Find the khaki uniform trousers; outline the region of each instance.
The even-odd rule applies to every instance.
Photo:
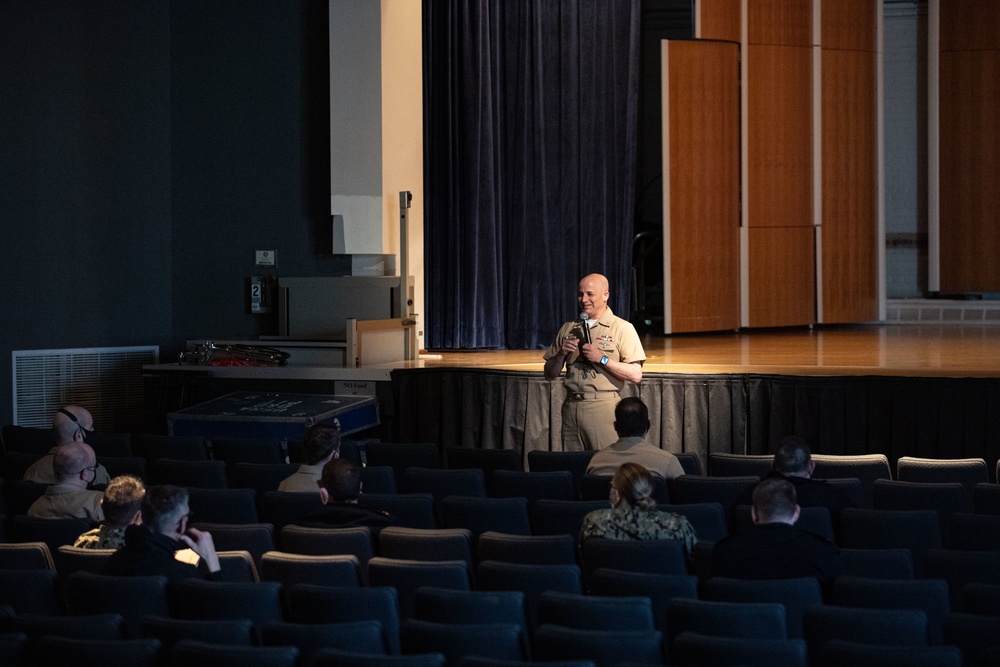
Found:
[[[564,451],[597,451],[618,441],[618,435],[614,428],[615,416],[615,408],[620,399],[619,391],[592,392],[569,392],[562,408],[562,442]]]

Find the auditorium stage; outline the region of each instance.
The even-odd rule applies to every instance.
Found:
[[[894,324],[837,326],[642,337],[647,356],[642,384],[627,385],[623,395],[639,395],[649,405],[653,424],[648,438],[669,450],[695,452],[705,461],[709,452],[767,454],[785,434],[804,436],[817,452],[833,454],[885,453],[893,462],[899,456],[982,457],[994,464],[1000,455],[1000,325],[936,325]],[[371,436],[401,442],[435,442],[442,446],[513,448],[525,454],[532,449],[561,449],[561,407],[566,393],[561,383],[544,380],[541,350],[515,351],[431,351],[416,360],[351,369],[317,366],[270,368],[207,368],[162,364],[146,369],[156,380],[160,414],[235,389],[336,393],[343,382],[372,384],[382,410],[382,427]]]
[[[985,457],[993,466],[1000,455],[1000,325],[913,325],[835,326],[668,336],[647,335],[642,339],[648,357],[641,386],[627,386],[624,395],[639,395],[650,406],[653,425],[649,436],[667,450],[696,452],[705,460],[709,451],[767,454],[781,437],[793,433],[805,437],[817,452],[836,454],[884,453],[893,461],[903,455],[938,457]],[[560,448],[560,410],[565,393],[560,383],[543,380],[541,351],[434,352],[392,370],[396,435],[401,441],[433,441],[445,446],[504,447],[525,451]]]

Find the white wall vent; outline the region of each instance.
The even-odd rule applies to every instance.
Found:
[[[896,324],[1000,324],[1000,300],[969,300],[899,299],[888,301],[886,323]]]
[[[50,428],[53,413],[65,404],[76,404],[86,407],[93,416],[97,430],[107,432],[138,432],[146,429],[147,418],[144,400],[142,365],[158,363],[159,346],[62,349],[50,350],[21,350],[12,352],[13,382],[13,419],[15,425]]]

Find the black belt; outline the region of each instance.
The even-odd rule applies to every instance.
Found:
[[[604,391],[574,392],[569,392],[567,395],[567,400],[576,401],[592,400],[600,398],[604,395],[609,394],[619,395],[617,390],[606,390]]]

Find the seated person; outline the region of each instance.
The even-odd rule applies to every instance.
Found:
[[[745,579],[775,579],[805,577],[815,577],[825,584],[844,572],[839,549],[826,538],[795,527],[800,510],[796,502],[795,488],[789,481],[781,479],[765,479],[759,483],[753,493],[752,515],[754,526],[748,531],[719,540],[714,546],[711,559],[711,576],[718,576]]]
[[[146,491],[142,481],[132,475],[122,475],[112,479],[104,492],[101,504],[105,519],[101,525],[79,536],[73,546],[78,548],[99,549],[119,549],[123,544],[126,527],[141,524],[141,503]]]
[[[58,410],[53,417],[53,430],[56,442],[56,446],[29,467],[23,476],[23,480],[48,485],[56,483],[53,463],[55,454],[60,447],[76,443],[85,444],[88,433],[94,430],[94,421],[89,411],[80,406],[70,405]],[[107,471],[101,464],[96,464],[91,485],[102,488],[111,480]]]
[[[307,512],[292,523],[306,527],[341,527],[366,526],[376,529],[395,524],[395,518],[389,513],[359,506],[358,501],[362,488],[359,470],[356,465],[345,459],[333,459],[324,466],[318,490],[324,506]]]
[[[108,558],[103,574],[117,576],[163,575],[172,580],[187,577],[214,579],[221,567],[211,534],[188,526],[190,515],[187,490],[179,487],[164,485],[147,488],[141,504],[142,524],[126,527],[124,545]]]
[[[104,520],[104,515],[101,506],[102,491],[88,490],[88,485],[93,482],[96,471],[96,456],[92,448],[84,443],[72,443],[58,448],[53,458],[53,466],[56,481],[46,489],[45,493],[30,506],[26,514],[31,517],[61,519],[59,518],[84,518],[96,523]]]
[[[619,439],[614,443],[595,453],[588,464],[587,473],[611,476],[624,462],[631,462],[642,466],[666,480],[685,474],[683,468],[675,455],[645,441],[645,437],[649,430],[650,424],[647,406],[638,398],[630,397],[621,400],[616,407],[614,427]]]
[[[688,555],[697,541],[697,537],[693,527],[684,516],[658,510],[652,495],[654,483],[652,474],[645,468],[635,463],[623,463],[613,475],[609,497],[613,509],[605,510],[595,510],[584,517],[580,535],[581,541],[591,538],[602,538],[618,540],[651,540],[672,539],[681,540]]]
[[[797,436],[787,436],[780,441],[774,455],[771,471],[765,479],[783,479],[789,481],[795,488],[798,507],[827,507],[835,524],[841,509],[857,506],[846,494],[824,481],[811,478],[816,464],[811,458],[810,448],[802,438]],[[737,498],[736,505],[752,505],[753,488],[747,490]]]
[[[324,466],[331,460],[338,458],[341,438],[339,424],[317,423],[306,429],[303,438],[303,449],[306,463],[300,466],[298,470],[280,483],[277,490],[281,492],[314,492],[321,478]]]

